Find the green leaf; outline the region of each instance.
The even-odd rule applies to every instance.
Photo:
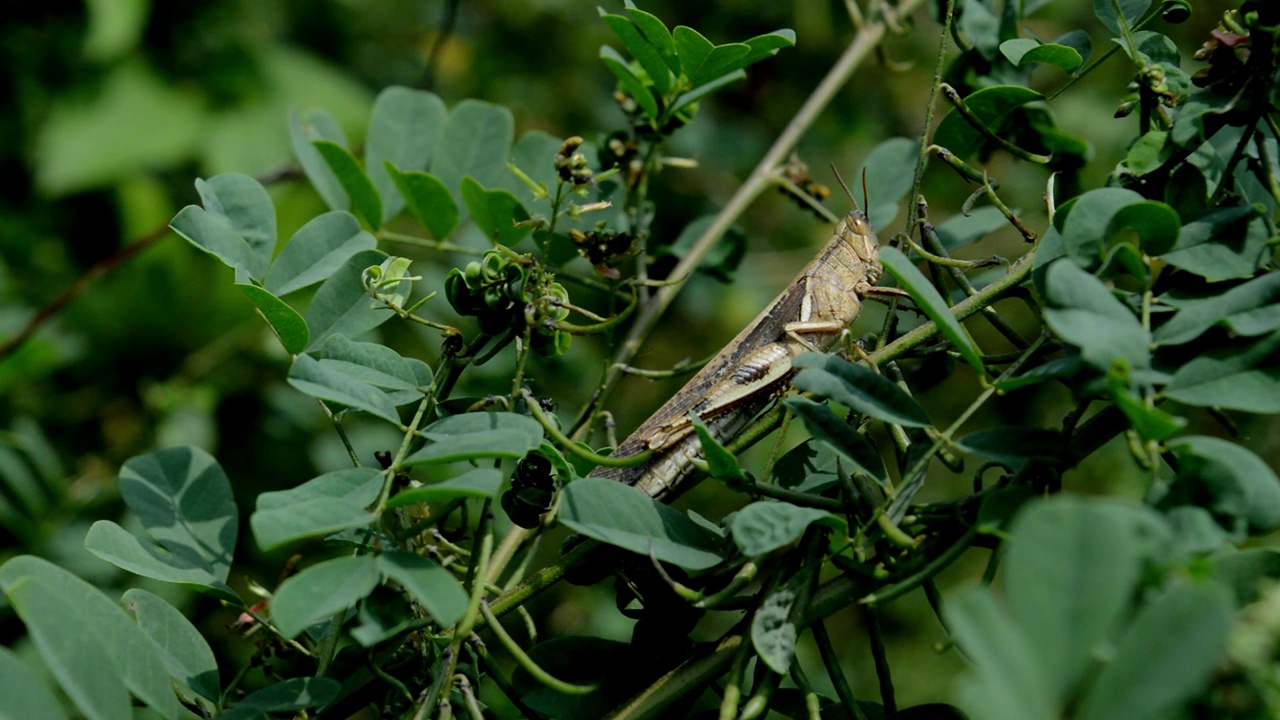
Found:
[[[746,557],[758,557],[797,541],[812,523],[821,522],[838,527],[842,524],[833,513],[819,509],[802,507],[783,502],[771,501],[758,501],[745,506],[734,515],[729,527],[733,539]]]
[[[866,367],[860,366],[834,355],[815,353],[803,353],[794,360],[793,367],[801,369],[793,382],[796,388],[830,399],[867,416],[908,427],[931,427],[932,425],[924,408],[892,381]]]
[[[615,50],[607,45],[601,47],[600,58],[609,70],[618,78],[620,87],[625,94],[635,99],[640,108],[648,118],[656,119],[659,113],[657,101],[647,86],[632,72],[626,59]]]
[[[392,317],[392,311],[383,307],[375,307],[371,305],[372,298],[363,285],[362,276],[366,268],[380,265],[388,256],[384,253],[374,250],[363,250],[352,256],[319,287],[305,315],[311,334],[309,349],[319,348],[330,336],[337,334],[355,337],[376,327]]]
[[[377,343],[354,342],[342,335],[332,335],[314,355],[320,362],[321,366],[389,392],[389,397],[393,404],[398,406],[422,397],[432,383],[432,372],[429,366],[420,360],[402,357],[392,349]]]
[[[554,691],[522,667],[517,667],[511,677],[511,685],[520,700],[541,716],[561,720],[600,720],[635,694],[634,677],[625,664],[602,662],[602,659],[623,657],[634,648],[630,644],[589,636],[556,637],[539,643],[529,650],[529,656],[544,672],[564,681],[582,685],[593,685],[597,688],[589,694],[567,694]]]
[[[96,63],[113,60],[135,48],[142,36],[150,13],[151,5],[147,0],[91,0],[85,3],[87,14],[87,27],[82,50],[84,59]]]
[[[119,489],[126,503],[153,538],[169,551],[210,570],[220,580],[225,581],[228,575],[236,542],[238,515],[227,476],[214,458],[200,448],[185,446],[165,449],[146,455],[131,458],[122,466],[119,477]]]
[[[1083,720],[1107,720],[1114,718],[1145,720],[1167,717],[1169,712],[1204,691],[1215,669],[1222,660],[1233,607],[1230,595],[1223,587],[1211,582],[1184,582],[1173,587],[1142,609],[1133,620],[1117,646],[1112,660],[1104,666],[1083,702],[1078,716]]]
[[[499,105],[468,99],[459,103],[449,115],[436,147],[431,172],[452,190],[459,188],[463,177],[469,176],[484,185],[493,183],[506,166],[514,137],[514,119],[509,109]]]
[[[1150,406],[1129,388],[1128,373],[1113,367],[1107,372],[1107,386],[1112,398],[1141,437],[1150,440],[1162,441],[1174,435],[1187,425],[1186,418],[1173,415],[1159,408]]]
[[[925,315],[936,323],[941,334],[951,342],[962,356],[980,376],[985,375],[981,354],[973,340],[955,317],[942,297],[922,273],[896,248],[885,246],[880,249],[878,257],[885,269],[912,298]]]
[[[333,172],[350,199],[353,211],[362,218],[375,231],[380,228],[382,221],[382,202],[371,180],[351,153],[339,144],[324,139],[311,142]]]
[[[637,28],[643,35],[646,42],[662,59],[668,68],[675,76],[679,76],[681,72],[680,61],[676,54],[674,42],[671,33],[660,19],[656,16],[632,6],[627,6],[626,11]]]
[[[1083,59],[1079,51],[1074,48],[1052,43],[1041,43],[1032,39],[1020,38],[1004,41],[999,47],[1001,53],[1016,67],[1038,63],[1051,65],[1071,74],[1083,64]]]
[[[454,498],[496,498],[503,482],[503,475],[499,470],[492,468],[475,468],[459,476],[431,484],[405,490],[391,497],[387,503],[387,508],[393,508]]]
[[[1108,232],[1113,216],[1129,205],[1145,202],[1143,197],[1136,192],[1125,188],[1101,188],[1087,192],[1074,200],[1069,206],[1064,206],[1061,217],[1055,216],[1054,225],[1060,228],[1061,236],[1067,255],[1084,269],[1096,269],[1106,253]]]
[[[885,481],[885,471],[878,452],[866,439],[834,414],[829,407],[806,398],[797,396],[783,399],[783,403],[802,420],[811,436],[829,446],[850,462],[849,472],[860,472],[881,482]]]
[[[208,180],[197,179],[195,185],[205,210],[212,215],[226,220],[240,237],[248,244],[255,258],[253,265],[247,268],[252,278],[260,280],[264,275],[274,253],[276,242],[276,218],[274,206],[264,187],[257,181],[249,176],[237,173],[227,173],[212,177]]]
[[[402,551],[389,551],[379,555],[377,561],[378,568],[384,574],[397,582],[428,612],[441,628],[451,626],[464,616],[468,603],[468,594],[451,573],[425,557]]]
[[[1252,337],[1280,329],[1280,273],[1273,272],[1261,276],[1216,295],[1188,300],[1173,300],[1161,298],[1179,309],[1175,315],[1156,330],[1154,340],[1161,345],[1177,345],[1191,342],[1215,325],[1222,325],[1238,336]]]
[[[513,245],[528,234],[533,228],[516,224],[529,219],[528,213],[516,197],[505,190],[486,190],[480,183],[468,176],[462,178],[460,187],[462,197],[472,219],[487,238],[507,247]]]
[[[751,640],[758,656],[775,673],[784,675],[788,672],[795,654],[795,648],[798,632],[791,616],[797,597],[796,579],[780,586],[767,593],[753,614],[751,626]]]
[[[1126,166],[1136,175],[1140,177],[1148,174],[1160,168],[1171,156],[1173,149],[1168,141],[1169,135],[1168,131],[1162,130],[1151,130],[1146,133],[1130,146],[1125,162]]]
[[[919,148],[918,141],[902,137],[893,137],[877,145],[866,158],[860,176],[866,179],[865,191],[869,203],[867,217],[873,227],[887,227],[897,214],[899,201],[911,187]]]
[[[1102,282],[1069,260],[1058,260],[1045,271],[1046,299],[1050,306],[1044,313],[1049,325],[1063,340],[1080,348],[1082,358],[1093,367],[1105,372],[1117,360],[1123,360],[1132,368],[1150,368],[1149,335],[1129,309],[1118,300]]]
[[[1006,591],[1012,615],[1038,656],[1043,682],[1047,684],[1056,703],[1062,702],[1082,676],[1111,629],[1128,606],[1143,566],[1132,534],[1133,528],[1107,509],[1102,502],[1064,497],[1032,504],[1015,518],[1004,566]]]
[[[371,468],[350,468],[321,475],[289,490],[260,493],[255,510],[249,520],[259,549],[266,552],[298,539],[326,535],[340,530],[367,526],[377,518],[367,508],[378,499],[384,480],[381,473]]]
[[[692,87],[697,87],[711,82],[723,76],[744,68],[747,64],[747,58],[752,52],[752,47],[744,43],[732,43],[715,46],[698,67],[686,67],[685,71],[689,76]]]
[[[346,210],[350,208],[351,201],[341,182],[312,142],[316,140],[326,140],[347,148],[347,141],[341,129],[333,117],[323,110],[309,112],[304,119],[291,110],[289,118],[289,129],[292,148],[306,176],[331,210]]]
[[[1154,201],[1143,201],[1120,208],[1111,218],[1107,226],[1106,234],[1108,246],[1114,245],[1118,235],[1131,233],[1138,237],[1138,246],[1148,255],[1159,256],[1173,248],[1179,236],[1182,226],[1178,213],[1171,207],[1162,202]]]
[[[289,305],[270,292],[253,284],[243,283],[235,283],[236,287],[254,304],[255,308],[271,328],[281,342],[285,350],[292,355],[304,351],[309,339],[309,331],[303,317]]]
[[[541,443],[543,436],[542,426],[535,420],[528,416],[505,412],[471,412],[446,417],[429,425],[419,432],[422,436],[434,441],[445,442],[456,440],[458,436],[489,430],[511,430],[521,433],[535,448]]]
[[[0,590],[6,595],[11,606],[26,626],[28,636],[66,695],[84,715],[94,720],[131,720],[130,693],[165,718],[188,718],[195,717],[179,705],[166,670],[163,651],[137,626],[117,603],[88,583],[45,560],[30,556],[17,556],[0,565]]]
[[[661,39],[651,40],[629,18],[619,15],[606,13],[601,10],[602,18],[618,37],[644,70],[657,91],[664,96],[670,91],[672,84],[672,77],[670,68],[663,56],[664,52],[657,46]]]
[[[692,570],[708,569],[722,560],[719,550],[720,538],[684,515],[655,500],[642,491],[609,479],[587,477],[570,484],[561,491],[559,519],[567,527],[588,537],[644,555],[651,554],[659,560]]]
[[[159,545],[140,539],[112,521],[100,520],[94,522],[85,536],[85,547],[92,554],[133,574],[183,586],[205,593],[237,606],[242,603],[236,593],[206,566],[184,556],[176,554]]]
[[[1152,0],[1093,0],[1095,14],[1105,27],[1115,35],[1122,35],[1121,23],[1132,30],[1150,6]]]
[[[219,716],[217,720],[264,720],[268,713],[294,712],[305,709],[323,707],[331,703],[337,698],[342,686],[336,681],[327,677],[294,677],[266,687],[252,693],[239,702],[227,712]]]
[[[737,270],[746,254],[746,237],[740,228],[731,227],[726,229],[710,250],[704,256],[697,269],[724,283],[730,283],[735,280]],[[715,216],[705,215],[696,218],[683,228],[678,236],[670,245],[659,248],[655,254],[660,257],[668,255],[682,260],[692,250],[697,240],[715,220]]]
[[[1280,331],[1257,340],[1232,343],[1195,357],[1177,370],[1163,392],[1165,396],[1189,405],[1240,410],[1256,413],[1280,413],[1280,366],[1276,362],[1277,349],[1280,349]]]
[[[756,36],[744,42],[752,48],[743,61],[742,67],[748,66],[766,58],[776,55],[779,50],[789,47],[794,47],[796,43],[796,33],[790,29],[781,29],[762,35]]]
[[[316,564],[285,580],[276,591],[270,602],[270,618],[285,638],[293,638],[309,627],[324,620],[353,605],[371,592],[378,585],[379,577],[376,559],[369,555],[336,558]]]
[[[387,168],[387,164],[409,171],[425,171],[430,165],[438,137],[445,123],[446,109],[444,102],[433,93],[402,87],[389,87],[379,94],[371,112],[364,160],[368,175],[382,202],[382,222],[391,219],[404,207],[406,201]]]
[[[958,705],[971,717],[987,720],[1019,720],[1054,717],[1054,697],[1044,663],[1045,658],[1019,625],[1002,612],[991,590],[985,587],[975,587],[953,594],[944,607],[944,616],[953,637],[977,671],[965,678],[958,691]]]
[[[1252,277],[1258,268],[1271,237],[1257,207],[1246,206],[1215,211],[1183,226],[1173,249],[1162,255],[1162,259],[1174,266],[1203,277],[1212,282],[1229,279]]]
[[[668,113],[670,115],[677,112],[732,83],[746,78],[746,71],[736,70],[695,88],[678,96],[672,103]]]
[[[220,701],[221,687],[215,656],[204,637],[180,611],[158,596],[141,589],[130,589],[121,596],[127,611],[133,615],[138,625],[160,648],[170,677],[206,699],[216,703]]]
[[[376,248],[377,239],[361,229],[356,217],[345,211],[332,211],[315,217],[300,228],[286,244],[267,272],[263,286],[275,296],[283,296],[329,278],[350,258],[361,251]]]
[[[1177,478],[1166,502],[1181,504],[1176,500],[1185,498],[1187,503],[1205,506],[1216,514],[1243,520],[1254,533],[1266,533],[1280,526],[1280,479],[1267,463],[1245,447],[1226,440],[1204,436],[1187,436],[1169,442],[1167,446],[1178,458]]]
[[[684,26],[677,26],[673,31],[673,42],[675,51],[680,61],[682,72],[686,78],[692,78],[696,69],[703,65],[715,46],[697,31],[692,28]]]
[[[975,116],[994,132],[1001,134],[1010,115],[1028,103],[1041,100],[1045,97],[1037,92],[1020,86],[1002,85],[977,90],[964,99],[967,106]],[[963,160],[977,151],[987,142],[986,137],[973,127],[953,109],[940,121],[932,142],[949,150]]]
[[[485,458],[501,458],[518,459],[539,446],[542,441],[542,427],[530,417],[505,412],[477,412],[451,416],[432,424],[420,432],[430,443],[405,459],[405,466],[453,462]]]
[[[990,428],[972,433],[956,441],[957,449],[1001,462],[1013,467],[1020,467],[1030,460],[1054,464],[1063,460],[1067,450],[1062,435],[1058,432],[1041,428],[1019,426]]]
[[[245,240],[239,236],[226,219],[214,216],[198,206],[190,205],[182,209],[169,223],[170,228],[197,248],[215,257],[238,272],[243,270],[246,275],[260,277],[266,266],[257,267],[259,260]]]
[[[11,649],[0,645],[0,699],[0,716],[8,720],[66,720],[67,716],[50,688],[40,679],[36,677]]]
[[[453,196],[445,185],[433,175],[418,171],[401,172],[388,162],[384,165],[386,171],[398,190],[409,210],[435,240],[444,240],[456,227],[459,219],[458,208]]]
[[[732,488],[737,489],[749,482],[747,475],[743,472],[735,456],[726,449],[709,431],[701,419],[694,415],[690,414],[690,419],[700,442],[704,457],[707,463],[710,476],[725,482]]]
[[[365,411],[399,426],[400,420],[394,404],[387,395],[353,374],[344,372],[336,366],[326,366],[309,355],[301,354],[296,357],[288,375],[288,383],[305,394],[319,399],[335,402],[352,408]]]

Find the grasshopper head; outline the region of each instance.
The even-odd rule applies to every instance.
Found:
[[[877,258],[878,250],[878,239],[865,214],[861,210],[855,209],[848,212],[836,229],[836,233],[843,241],[864,268],[869,283],[874,284],[883,272]]]

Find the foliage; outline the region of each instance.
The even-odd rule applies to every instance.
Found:
[[[628,4],[600,18],[624,50],[600,48],[625,124],[562,140],[534,130],[518,136],[510,108],[396,85],[372,101],[363,146],[348,141],[341,121],[323,109],[288,114],[288,144],[320,202],[286,238],[276,179],[225,171],[194,181],[199,200],[173,215],[171,230],[220,263],[273,335],[277,378],[318,406],[351,465],[246,497],[217,457],[193,445],[159,447],[124,462],[117,477],[126,517],[95,521],[83,537],[89,553],[151,584],[117,594],[38,554],[39,525],[64,475],[38,426],[17,424],[0,456],[0,517],[21,548],[0,564],[0,592],[24,628],[26,652],[0,650],[0,715],[19,717],[160,717],[348,717],[366,708],[387,717],[705,717],[1066,718],[1267,717],[1279,711],[1274,607],[1280,557],[1260,539],[1280,526],[1280,478],[1237,432],[1280,410],[1275,224],[1280,210],[1280,10],[1251,0],[1223,14],[1194,57],[1206,65],[1194,74],[1170,27],[1205,9],[1186,0],[1094,2],[1110,44],[1097,50],[1082,27],[1045,42],[1025,24],[1063,2],[935,2],[942,49],[934,91],[952,105],[921,143],[891,137],[867,155],[868,215],[881,226],[886,312],[864,310],[853,338],[795,358],[769,410],[692,418],[687,455],[656,446],[633,458],[619,452],[607,403],[651,333],[682,285],[735,279],[745,252],[729,225],[770,185],[825,218],[828,191],[791,152],[836,88],[891,30],[907,31],[919,0],[850,6],[856,33],[844,55],[716,217],[694,219],[674,243],[658,241],[659,189],[683,163],[671,151],[710,99],[798,40],[789,29],[721,45]],[[899,703],[880,620],[919,591],[968,665],[950,705]],[[577,634],[538,641],[530,602],[562,580],[587,587],[612,579],[617,613],[634,622],[629,642]],[[1137,125],[1117,166],[1094,171],[1090,141],[1063,122],[1079,80],[1118,64],[1133,78],[1111,122]],[[881,702],[858,699],[831,634],[838,611],[863,613]],[[654,457],[704,481],[675,506],[598,473]],[[560,419],[549,389],[585,344],[603,349],[603,370],[572,421]],[[216,639],[180,607],[190,592],[235,612],[238,635]],[[954,219],[933,224],[924,179],[975,186]],[[1002,174],[1046,185],[1046,215],[1012,210]],[[942,594],[937,578],[954,563],[986,554],[981,582]],[[1016,401],[1029,408],[1056,390],[1063,418],[1029,411],[1011,424],[988,406]],[[958,259],[998,229],[1019,239],[993,259]],[[66,188],[86,179],[54,152],[43,183]],[[178,105],[135,76],[122,96]],[[779,437],[762,463],[738,454],[776,429]],[[180,153],[179,128],[155,140],[153,159]],[[271,559],[274,579],[252,571],[248,556]],[[528,643],[508,634],[516,612],[527,621]],[[116,161],[106,148],[90,165],[96,174]],[[886,232],[906,197],[904,231]],[[944,380],[959,408],[929,391]]]

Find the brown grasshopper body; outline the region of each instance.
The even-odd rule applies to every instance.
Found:
[[[820,253],[808,263],[786,289],[676,394],[615,449],[614,457],[628,457],[651,449],[655,454],[646,462],[629,468],[599,467],[590,475],[615,479],[637,487],[657,498],[669,493],[694,471],[693,459],[701,456],[701,445],[689,418],[691,412],[705,423],[712,436],[721,442],[741,431],[756,414],[788,388],[793,373],[792,360],[802,352],[827,350],[861,311],[862,299],[883,273],[876,258],[878,241],[863,212],[849,211]]]

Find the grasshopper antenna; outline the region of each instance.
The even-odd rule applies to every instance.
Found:
[[[865,165],[862,170],[862,186],[864,198],[864,206],[869,207],[867,178],[867,169]]]
[[[835,165],[832,162],[829,166],[837,180],[856,209],[861,210],[857,202]],[[864,170],[864,202],[865,200],[865,168]]]

